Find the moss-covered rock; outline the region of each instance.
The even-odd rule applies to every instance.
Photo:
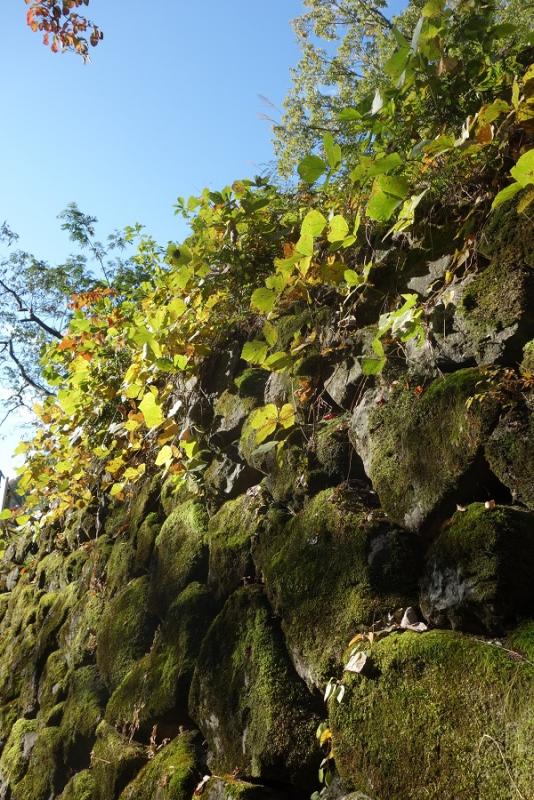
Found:
[[[106,702],[107,694],[98,670],[95,665],[88,665],[72,672],[69,677],[67,696],[62,710],[61,731],[62,745],[68,762],[77,765],[79,769],[88,765],[90,752],[96,728],[103,716]]]
[[[203,788],[202,795],[205,800],[280,800],[288,796],[280,792],[276,792],[260,785],[247,782],[227,776],[223,778],[217,777],[213,777],[209,779]]]
[[[139,773],[135,779],[124,789],[120,796],[120,800],[189,800],[200,778],[197,736],[195,732],[185,732],[176,737],[173,741],[158,752]]]
[[[491,397],[467,406],[467,399],[483,392],[482,376],[479,370],[468,368],[437,379],[421,395],[408,389],[399,389],[384,403],[375,406],[370,412],[365,431],[354,420],[349,433],[385,510],[392,520],[412,530],[417,529],[435,512],[450,513],[466,496],[474,501],[485,488],[477,485],[487,477],[476,461],[499,412]]]
[[[534,768],[532,737],[534,733],[534,666],[493,644],[448,631],[432,631],[424,634],[394,634],[372,646],[372,657],[376,670],[375,677],[346,674],[347,691],[342,703],[329,702],[330,724],[339,772],[356,788],[382,800],[442,800],[449,797],[458,800],[510,800],[514,795],[528,797]]]
[[[235,379],[235,383],[238,389],[238,394],[242,397],[247,398],[251,397],[259,400],[263,400],[266,384],[270,373],[266,370],[258,368],[247,368]]]
[[[66,657],[63,651],[57,650],[50,654],[46,661],[40,678],[38,692],[37,696],[40,710],[46,712],[53,708],[60,702],[64,700],[66,696],[68,681],[68,667]]]
[[[65,656],[69,668],[74,669],[86,663],[94,658],[97,642],[97,630],[102,618],[106,598],[102,591],[86,591],[72,608],[65,622],[60,631],[58,638],[59,644]]]
[[[311,499],[301,512],[289,520],[271,515],[259,537],[254,550],[254,559],[263,576],[266,592],[276,612],[280,616],[289,649],[298,672],[311,685],[321,686],[336,668],[349,641],[362,625],[368,625],[400,606],[410,605],[416,595],[420,561],[416,536],[392,528],[379,510],[371,508],[358,493],[339,488],[326,490]]]
[[[521,369],[524,374],[534,374],[534,338],[525,345],[523,352],[523,358],[521,364]]]
[[[95,800],[96,796],[96,786],[93,772],[89,770],[82,770],[71,778],[59,796],[57,800]]]
[[[197,655],[205,632],[215,613],[213,597],[207,588],[197,583],[192,583],[182,592],[171,606],[151,651],[132,667],[110,698],[106,712],[106,719],[120,729],[128,732],[134,725],[139,731],[138,735],[147,739],[156,724],[161,736],[175,735],[180,725],[188,720],[187,709],[189,689]]]
[[[256,399],[252,396],[243,396],[226,391],[217,398],[214,404],[214,408],[215,418],[212,437],[215,442],[220,445],[228,444],[239,438],[239,432],[247,416],[256,405]]]
[[[485,447],[485,454],[491,469],[501,482],[510,489],[513,498],[534,510],[534,392],[530,392],[524,401],[518,403],[502,417],[489,438]]]
[[[534,514],[504,506],[488,509],[481,503],[471,505],[464,511],[458,511],[433,544],[428,555],[421,596],[421,607],[426,618],[433,624],[440,627],[449,625],[462,630],[483,630],[489,632],[499,632],[519,618],[534,615]]]
[[[519,359],[523,345],[534,335],[534,321],[531,310],[534,299],[534,269],[517,262],[512,263],[507,259],[495,259],[493,263],[467,284],[462,294],[456,317],[456,324],[465,336],[469,346],[479,364],[495,363],[503,360],[510,363]]]
[[[156,622],[149,612],[149,596],[150,582],[146,576],[130,581],[105,607],[97,631],[97,639],[96,658],[99,669],[108,688],[112,691],[116,688],[132,666],[149,648],[153,638]]]
[[[153,550],[155,540],[161,528],[161,523],[159,514],[152,512],[144,519],[137,532],[136,539],[136,547],[134,559],[134,568],[137,575],[141,574],[147,569]]]
[[[113,595],[126,585],[133,576],[135,557],[135,549],[131,539],[122,538],[116,540],[113,546],[107,563],[106,572],[106,590],[109,595]]]
[[[92,774],[94,781],[93,800],[109,800],[118,796],[125,787],[134,777],[147,761],[147,756],[145,748],[118,732],[105,722],[101,722],[97,729],[97,736],[91,756]]]
[[[236,590],[210,628],[201,648],[190,693],[190,712],[208,741],[211,767],[217,774],[230,773],[237,768],[243,777],[290,782],[298,789],[309,788],[314,785],[317,763],[314,735],[318,721],[312,697],[293,671],[281,634],[272,617],[272,612],[259,586],[251,586]]]
[[[156,608],[166,609],[183,589],[193,580],[204,581],[207,575],[208,551],[206,542],[207,526],[207,514],[203,505],[196,500],[189,500],[176,508],[164,523],[155,541],[152,563],[152,600]]]
[[[38,724],[36,720],[20,719],[14,722],[0,758],[0,796],[7,796],[9,786],[13,788],[24,777],[32,751],[38,736]]]
[[[31,750],[27,768],[21,780],[11,785],[11,800],[47,800],[55,795],[57,786],[60,785],[64,768],[62,761],[62,739],[60,730],[56,727],[49,727],[40,729]]]
[[[264,501],[261,491],[245,494],[224,504],[210,520],[208,527],[209,551],[209,563],[208,584],[218,599],[226,600],[231,593],[242,585],[244,579],[250,579],[254,574],[254,567],[251,554],[251,543],[259,528],[262,518],[261,511]]]

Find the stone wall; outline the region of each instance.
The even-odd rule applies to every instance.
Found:
[[[101,531],[93,508],[73,514],[61,530],[48,530],[37,543],[19,535],[6,551],[0,574],[0,800],[150,800],[307,798],[320,787],[316,776],[323,756],[337,771],[323,797],[383,800],[531,800],[534,796],[534,362],[534,259],[528,243],[531,230],[523,221],[508,221],[521,236],[510,239],[503,216],[483,233],[477,268],[465,270],[444,299],[433,304],[427,343],[421,350],[409,345],[393,354],[382,377],[363,377],[359,359],[368,347],[367,320],[346,334],[344,347],[328,347],[336,322],[326,305],[317,350],[306,354],[293,377],[245,367],[239,358],[241,342],[226,344],[186,388],[189,420],[201,431],[208,464],[200,481],[177,484],[174,478],[154,473],[131,502],[109,509]],[[281,406],[301,385],[304,377],[318,399],[281,449],[256,448],[247,420],[253,408],[269,401]],[[424,299],[448,264],[433,261],[405,279]],[[288,336],[309,324],[310,311],[288,321]],[[330,678],[345,688],[323,703],[323,692]],[[326,718],[332,735],[319,746],[315,730]]]

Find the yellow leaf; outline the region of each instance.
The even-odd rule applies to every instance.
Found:
[[[158,403],[156,397],[149,391],[143,398],[139,406],[139,409],[143,415],[146,425],[150,428],[158,427],[163,421],[164,417],[162,409]]]
[[[159,452],[157,457],[155,461],[156,466],[161,466],[169,463],[173,458],[172,448],[168,445],[164,445]]]
[[[123,499],[124,495],[123,496],[124,483],[116,483],[112,485],[110,491],[110,495],[118,499]]]
[[[327,742],[332,739],[332,733],[330,729],[326,728],[327,729],[323,730],[320,736],[319,742],[320,746],[324,745]]]
[[[283,405],[279,412],[278,419],[282,427],[286,429],[292,427],[295,423],[295,411],[291,403]]]

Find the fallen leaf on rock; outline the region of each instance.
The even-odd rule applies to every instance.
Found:
[[[351,656],[344,668],[345,671],[356,673],[361,673],[365,666],[367,662],[368,658],[367,654],[361,651]]]

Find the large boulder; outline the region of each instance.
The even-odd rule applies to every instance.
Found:
[[[519,501],[534,510],[534,392],[530,391],[522,401],[516,403],[499,421],[485,445],[486,458],[493,472],[504,485],[508,487],[515,501]]]
[[[151,578],[152,605],[159,611],[165,611],[185,587],[192,581],[204,581],[207,575],[208,557],[208,550],[206,542],[207,524],[208,518],[204,506],[196,500],[191,499],[178,506],[165,521],[155,540],[151,566]]]
[[[342,702],[329,701],[329,713],[337,766],[342,778],[372,797],[390,800],[442,800],[447,797],[456,800],[508,800],[512,797],[528,797],[531,791],[534,762],[532,739],[534,732],[534,668],[532,664],[532,647],[525,649],[525,642],[532,639],[533,625],[516,640],[511,640],[505,648],[451,631],[393,634],[373,645],[370,655],[375,669],[369,676],[345,673],[346,692]]]
[[[201,776],[199,760],[198,738],[195,732],[184,732],[154,754],[152,759],[143,767],[134,779],[126,787],[120,795],[120,800],[191,800],[192,794]]]
[[[149,598],[150,582],[147,576],[130,581],[105,607],[97,629],[96,644],[96,659],[98,667],[109,690],[113,691],[119,684],[132,666],[149,648],[152,642],[156,625],[155,619],[149,611]]]
[[[386,521],[382,512],[371,506],[363,495],[341,488],[324,490],[310,500],[300,513],[290,519],[271,513],[254,547],[254,559],[265,583],[265,590],[274,609],[281,618],[283,631],[296,669],[309,685],[321,687],[336,668],[348,643],[361,627],[385,618],[388,612],[410,604],[415,597],[420,562],[417,539],[414,535],[394,528]]]
[[[314,788],[318,755],[315,750],[315,732],[319,719],[312,696],[293,671],[280,631],[273,618],[272,612],[259,586],[249,586],[238,590],[231,596],[211,626],[200,650],[190,694],[190,714],[198,724],[208,743],[210,768],[217,774],[232,773],[236,768],[243,777],[291,784],[298,790]]]
[[[207,588],[197,583],[192,583],[182,592],[171,606],[150,651],[132,666],[111,696],[106,711],[106,719],[119,729],[127,732],[136,731],[136,736],[148,740],[154,725],[162,736],[175,735],[180,725],[188,721],[187,710],[188,694],[196,658],[205,632],[214,615],[214,600]]]
[[[498,406],[491,393],[484,394],[484,377],[477,369],[468,368],[437,379],[421,392],[399,387],[386,399],[372,404],[363,416],[356,408],[350,427],[350,437],[378,494],[382,506],[392,520],[411,530],[417,530],[432,515],[439,511],[445,515],[466,497],[477,499],[477,493],[487,497],[486,480],[491,480],[480,458],[485,443],[498,415]]]
[[[428,621],[439,627],[448,626],[462,630],[484,631],[490,633],[501,632],[518,618],[534,614],[534,514],[506,506],[487,507],[482,503],[475,503],[462,511],[458,511],[430,548],[421,593],[421,608]]]

